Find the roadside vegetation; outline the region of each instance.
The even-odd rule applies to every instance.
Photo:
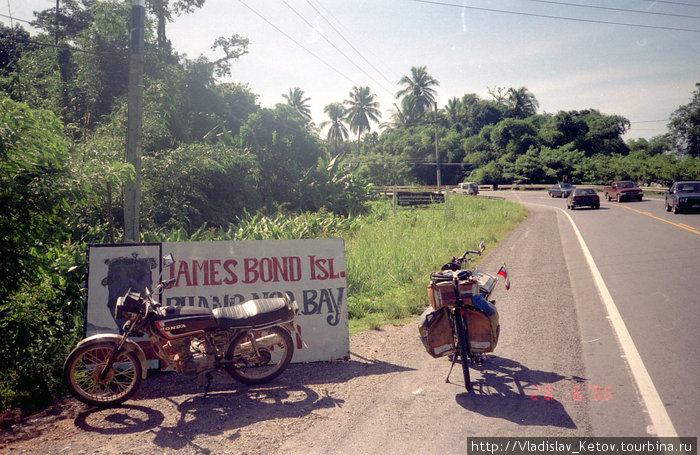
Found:
[[[368,328],[376,328],[386,322],[399,321],[422,312],[427,304],[426,288],[430,272],[437,270],[453,256],[459,255],[468,249],[477,249],[480,242],[484,239],[488,249],[492,248],[516,225],[526,217],[527,213],[523,206],[502,200],[481,199],[468,197],[452,197],[450,201],[450,209],[447,216],[443,207],[426,209],[402,209],[394,216],[389,205],[385,203],[375,205],[371,222],[360,223],[358,228],[346,238],[346,267],[348,290],[348,308],[351,332]],[[476,260],[469,263],[470,267],[478,264]]]
[[[444,186],[468,180],[484,184],[569,182],[595,184],[624,179],[659,185],[700,176],[700,83],[669,119],[668,134],[649,139],[622,140],[631,123],[622,116],[602,114],[594,108],[556,113],[537,113],[538,101],[526,88],[489,88],[490,100],[468,92],[434,112],[434,103],[439,84],[425,66],[413,66],[400,81],[391,119],[381,119],[382,111],[370,87],[341,88],[338,100],[324,108],[329,120],[316,126],[309,116],[311,101],[300,87],[291,88],[274,107],[263,107],[248,84],[221,81],[248,52],[248,39],[237,35],[217,39],[213,46],[222,57],[214,61],[177,54],[167,38],[165,24],[174,14],[195,13],[202,2],[191,0],[172,2],[147,0],[148,12],[144,69],[141,231],[143,241],[170,241],[345,237],[350,311],[353,330],[407,317],[424,306],[426,274],[462,249],[473,248],[482,240],[491,246],[525,215],[522,209],[502,201],[454,198],[448,219],[441,210],[402,210],[395,218],[386,202],[373,200],[372,186],[435,184],[435,132],[437,124],[439,151]],[[82,335],[86,244],[123,242],[123,187],[136,176],[133,165],[125,163],[130,9],[129,3],[103,0],[68,0],[60,3],[60,22],[53,7],[35,14],[33,25],[40,33],[0,25],[0,334],[0,409],[41,404],[64,392],[59,375],[64,357]]]

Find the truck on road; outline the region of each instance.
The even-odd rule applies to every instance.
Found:
[[[618,202],[625,200],[636,200],[641,201],[643,197],[643,192],[633,181],[617,181],[608,186],[604,187],[604,196],[607,201],[615,200]]]

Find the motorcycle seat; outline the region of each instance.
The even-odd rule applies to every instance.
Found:
[[[290,320],[293,316],[293,311],[285,298],[280,297],[278,298],[267,298],[250,300],[233,306],[217,308],[212,311],[213,316],[218,322],[219,327],[224,329],[235,328],[258,328]]]

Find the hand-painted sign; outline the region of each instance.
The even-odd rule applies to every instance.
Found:
[[[89,333],[108,330],[117,331],[117,324],[111,315],[110,299],[135,286],[151,286],[159,280],[161,256],[172,252],[175,261],[173,265],[162,270],[163,279],[176,279],[174,286],[163,291],[161,304],[175,306],[197,306],[211,309],[239,304],[251,299],[281,296],[287,292],[295,299],[301,311],[297,321],[300,333],[293,334],[296,341],[294,361],[299,362],[344,359],[349,357],[348,318],[343,239],[320,239],[316,240],[286,240],[223,242],[194,242],[125,246],[110,246],[92,245],[88,250],[90,268],[89,272],[87,316]]]

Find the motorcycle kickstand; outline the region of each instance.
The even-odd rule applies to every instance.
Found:
[[[457,354],[455,353],[453,354],[452,355],[452,361],[451,366],[449,370],[448,374],[445,380],[446,383],[450,383],[449,380],[451,373],[456,362],[457,356]]]
[[[206,399],[213,377],[213,375],[209,372],[207,372],[206,375],[207,380],[207,384],[205,390],[203,398]]]

